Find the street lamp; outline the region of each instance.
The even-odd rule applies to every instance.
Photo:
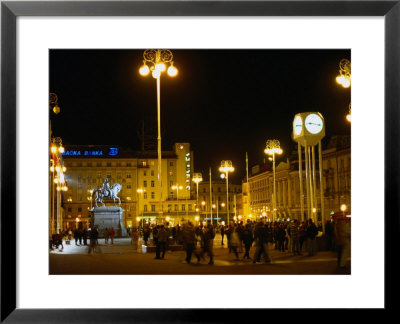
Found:
[[[175,77],[179,71],[173,66],[173,56],[171,51],[166,49],[149,49],[144,51],[143,56],[143,65],[140,67],[139,72],[142,76],[147,76],[151,70],[153,78],[155,78],[157,82],[157,109],[158,131],[158,138],[157,136],[158,144],[158,180],[160,195],[159,215],[161,216],[163,211],[162,206],[162,197],[161,158],[161,146],[160,105],[160,81],[162,73],[167,70],[167,73],[170,77]],[[169,65],[168,70],[166,67],[166,65]]]
[[[229,172],[233,172],[234,171],[234,167],[232,165],[232,161],[228,160],[223,160],[222,162],[221,160],[221,165],[219,169],[219,171],[224,173],[225,175],[226,181],[226,185],[227,203],[227,220],[229,226],[229,201],[228,182],[228,176]]]
[[[192,180],[196,183],[196,187],[197,201],[196,206],[197,208],[199,204],[198,199],[198,187],[199,183],[203,181],[202,176],[202,174],[200,173],[194,173],[193,178]]]
[[[343,217],[345,217],[345,211],[347,210],[347,206],[344,204],[342,204],[340,208],[343,214]]]
[[[337,83],[342,85],[345,88],[349,88],[351,85],[351,65],[350,61],[346,59],[342,59],[339,63],[339,76],[336,77],[336,81]]]
[[[350,123],[351,123],[351,102],[349,105],[349,112],[346,116],[346,120]]]
[[[279,155],[283,153],[283,151],[280,147],[280,143],[279,141],[274,139],[275,140],[268,140],[266,143],[266,147],[264,151],[268,155],[272,156],[273,168],[273,211],[274,221],[276,217],[276,187],[275,160],[275,154],[279,154]]]

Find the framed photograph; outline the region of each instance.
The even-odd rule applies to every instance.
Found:
[[[388,261],[394,249],[388,240],[398,234],[399,70],[399,26],[400,4],[396,1],[258,1],[90,1],[1,1],[1,321],[10,322],[188,322],[233,320],[238,313],[249,310],[263,316],[268,309],[390,309],[393,271]],[[298,249],[296,233],[304,222],[305,249]],[[329,226],[338,238],[338,231],[348,231],[343,241],[327,239]],[[303,292],[302,298],[286,294],[293,287]],[[246,228],[252,240],[250,245],[243,239]],[[192,251],[199,264],[190,265]],[[223,244],[224,235],[229,236],[229,247]],[[171,78],[159,79],[164,70]],[[230,152],[225,137],[234,145]]]

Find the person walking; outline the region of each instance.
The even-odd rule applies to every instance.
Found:
[[[213,251],[213,241],[215,237],[215,231],[212,224],[211,225],[210,220],[208,224],[203,230],[204,242],[204,252],[207,252],[209,256],[209,265],[213,265],[214,263],[214,259],[213,261],[214,256]]]
[[[298,223],[297,219],[292,220],[292,221],[289,226],[290,232],[289,230],[291,240],[291,244],[292,248],[291,251],[293,254],[294,255],[301,255],[300,250],[299,232]]]
[[[350,219],[340,219],[342,218],[336,220],[336,223],[334,227],[335,242],[337,250],[337,266],[341,269],[345,269],[346,267],[347,258],[350,256],[350,242],[351,234]]]
[[[243,259],[248,258],[246,259],[250,259],[249,251],[253,242],[253,234],[251,228],[251,226],[248,219],[248,222],[244,228],[243,233],[243,241],[245,249],[245,253],[243,257]]]
[[[144,226],[143,233],[143,237],[144,245],[146,246],[148,245],[148,241],[150,236],[150,230],[148,226],[146,226],[145,228]]]
[[[78,229],[75,229],[74,231],[74,235],[75,245],[78,245],[79,236],[79,232]]]
[[[261,255],[263,254],[265,263],[271,263],[271,259],[268,252],[268,242],[269,238],[268,235],[268,230],[263,222],[264,221],[261,221],[257,223],[257,224],[254,231],[254,239],[256,243],[256,249],[253,258],[253,263],[259,263],[261,259]]]
[[[189,264],[191,263],[191,259],[193,251],[195,247],[195,241],[196,239],[195,234],[195,230],[190,220],[187,224],[183,225],[183,227],[181,231],[181,237],[184,247],[186,254],[185,262]]]
[[[109,233],[111,240],[111,244],[115,244],[114,243],[115,230],[113,228],[112,226],[109,232]]]
[[[166,250],[167,234],[164,225],[160,225],[162,226],[158,226],[158,229],[156,235],[157,240],[156,241],[156,255],[155,259],[164,259],[165,254]],[[154,239],[154,235],[153,233],[153,237]],[[159,254],[162,253],[162,255]]]
[[[105,228],[103,232],[104,237],[105,241],[105,244],[108,244],[110,234],[108,228]]]
[[[306,224],[304,221],[300,223],[299,230],[299,243],[300,255],[303,249],[303,245],[306,240],[306,231],[307,229]]]
[[[308,222],[307,231],[306,229],[307,244],[308,252],[308,256],[312,256],[316,254],[316,248],[317,250],[316,241],[316,237],[318,233],[318,230],[316,226],[313,222],[311,218]]]
[[[285,246],[284,246],[286,234],[283,223],[282,223],[278,225],[277,234],[278,247],[278,251],[284,252],[285,250]]]
[[[90,234],[90,244],[89,253],[94,252],[96,252],[97,241],[99,233],[98,232],[97,227],[95,227],[91,229]]]
[[[86,247],[87,243],[87,236],[88,234],[86,228],[84,228],[82,232],[83,243]]]
[[[234,225],[232,233],[230,234],[230,238],[229,242],[231,250],[233,251],[236,257],[235,261],[239,261],[238,249],[239,247],[240,242],[239,235],[238,227]]]
[[[220,231],[221,235],[221,245],[224,245],[225,227],[224,225],[221,225]]]

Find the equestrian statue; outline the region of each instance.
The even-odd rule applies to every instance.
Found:
[[[120,183],[115,183],[111,187],[109,183],[110,181],[108,177],[106,177],[102,187],[93,190],[92,197],[92,199],[95,195],[95,206],[98,207],[97,203],[100,202],[104,208],[105,205],[103,201],[104,198],[113,199],[114,205],[115,207],[115,200],[117,199],[119,203],[119,205],[121,205],[121,201],[119,197],[117,195],[120,191],[122,187]]]

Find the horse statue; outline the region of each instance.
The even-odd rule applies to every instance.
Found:
[[[98,207],[98,202],[100,202],[104,208],[105,205],[103,201],[104,198],[113,199],[114,205],[115,207],[115,200],[117,199],[119,203],[119,205],[121,205],[121,201],[119,197],[117,195],[120,191],[122,187],[120,183],[116,183],[111,186],[103,186],[102,188],[96,189],[93,190],[92,197],[95,196],[95,206]],[[108,184],[108,181],[105,181],[106,184]]]

